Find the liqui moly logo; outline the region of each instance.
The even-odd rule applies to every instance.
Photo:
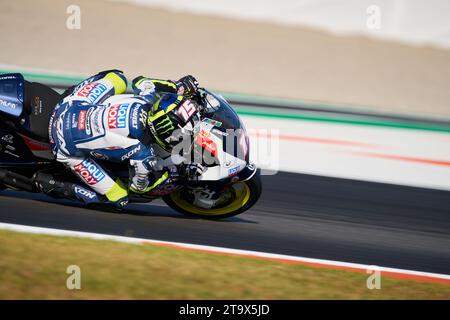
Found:
[[[81,110],[83,111],[80,111],[78,119],[78,129],[81,130],[85,130],[86,118],[86,110]]]
[[[114,105],[109,107],[108,114],[108,128],[112,129],[115,128],[125,128],[126,126],[126,120],[127,114],[128,104],[124,104],[120,105]]]
[[[88,159],[87,159],[82,162],[74,167],[74,170],[84,179],[87,184],[92,185],[96,184],[102,180],[105,176],[105,175],[99,167],[93,162]]]
[[[98,83],[91,83],[85,86],[78,92],[78,96],[84,97],[89,99],[90,102],[95,102],[101,95],[107,91],[107,87],[104,84],[96,82]]]

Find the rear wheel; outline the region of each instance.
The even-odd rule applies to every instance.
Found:
[[[235,183],[223,190],[218,198],[214,200],[210,200],[210,194],[205,190],[199,190],[183,188],[163,197],[163,199],[172,209],[189,216],[206,218],[211,219],[221,219],[237,215],[251,208],[258,200],[262,191],[262,186],[258,170],[254,176],[249,180]]]

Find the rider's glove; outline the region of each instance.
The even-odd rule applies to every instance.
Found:
[[[202,175],[207,169],[206,167],[200,164],[195,163],[191,163],[182,167],[181,171],[181,175],[183,175],[186,179],[191,180],[198,180],[198,177]]]
[[[196,93],[198,89],[199,84],[195,77],[192,76],[192,75],[188,75],[183,77],[176,82],[177,88],[177,93],[178,95],[182,95],[188,98],[192,98]]]
[[[140,76],[133,80],[132,84],[132,88],[134,92],[140,95],[147,95],[152,93],[155,92],[155,85],[150,79]]]
[[[153,171],[158,171],[159,167],[156,160],[156,157],[150,156],[142,160],[130,160],[130,190],[135,193],[144,193],[148,187],[150,181],[149,178],[149,173]]]

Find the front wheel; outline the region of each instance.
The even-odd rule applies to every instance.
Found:
[[[223,190],[217,199],[211,200],[210,194],[205,190],[182,188],[162,198],[168,206],[177,211],[186,215],[190,216],[214,219],[221,219],[237,215],[251,208],[258,200],[262,191],[262,186],[260,178],[259,169],[252,178],[248,180],[235,183]]]

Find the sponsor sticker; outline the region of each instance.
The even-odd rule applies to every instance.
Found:
[[[228,133],[226,132],[224,132],[218,129],[214,128],[210,131],[212,132],[222,136],[228,136]]]
[[[90,199],[92,199],[96,197],[96,194],[93,192],[87,190],[83,188],[77,187],[75,187],[75,193],[79,194]]]
[[[65,115],[64,118],[64,129],[69,129],[71,126],[72,120],[71,122],[72,118],[71,120],[70,115]]]
[[[204,118],[203,120],[202,118],[202,121],[211,125],[212,126],[220,127],[222,126],[222,122],[208,118]]]
[[[42,102],[40,98],[39,97],[35,97],[34,99],[33,112],[34,115],[40,115],[43,111],[42,106]]]
[[[237,174],[239,172],[240,166],[235,166],[235,167],[228,169],[228,176],[233,176]]]
[[[128,104],[124,104],[120,105],[114,105],[109,107],[108,112],[107,123],[108,121],[108,128],[112,129],[119,128],[125,128],[126,126],[126,120],[127,114]]]
[[[72,114],[72,118],[71,122],[72,124],[72,128],[77,128],[78,126],[78,122],[76,118],[76,114]]]
[[[57,110],[54,110],[49,120],[48,128],[49,140],[51,144],[54,144],[54,140],[52,136],[52,132],[54,127],[54,123],[53,122],[55,117],[56,111]]]
[[[98,136],[103,135],[104,133],[103,120],[102,115],[103,117],[103,109],[100,109],[98,106],[92,113],[90,119],[92,120],[90,120],[92,124],[92,131],[93,135]]]
[[[94,83],[96,82],[85,85],[78,93],[78,96],[84,97],[88,99],[90,102],[94,102],[103,94],[107,91],[107,87],[103,84],[98,82]]]
[[[147,112],[142,108],[140,109],[139,120],[143,126],[145,126],[147,122]]]
[[[86,110],[83,110],[79,112],[78,123],[78,129],[81,130],[85,130],[86,118]]]
[[[197,136],[196,140],[197,144],[204,148],[204,149],[209,151],[213,156],[217,156],[217,146],[215,142],[211,139],[211,134],[203,129],[202,129],[198,135]]]
[[[123,161],[130,158],[133,155],[139,151],[140,151],[141,147],[140,143],[139,145],[131,150],[121,157],[122,162]]]
[[[10,102],[6,100],[0,99],[0,105],[7,108],[14,109],[12,110],[16,109],[17,105],[14,103]]]
[[[86,113],[85,130],[85,131],[87,135],[91,135],[92,132],[91,127],[91,116],[94,110],[94,108],[92,107],[88,109]]]
[[[86,159],[74,167],[74,169],[83,179],[87,184],[92,185],[96,184],[101,181],[102,181],[105,176],[105,175],[99,167],[95,163],[88,159]]]
[[[132,110],[132,127],[136,129],[138,129],[139,107],[137,107],[135,106]]]
[[[7,134],[3,136],[2,137],[1,139],[6,142],[10,144],[13,144],[14,142],[14,138],[11,134]]]

